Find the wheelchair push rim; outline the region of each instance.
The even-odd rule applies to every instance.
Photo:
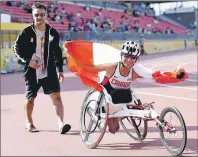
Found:
[[[101,141],[106,131],[108,117],[109,109],[108,105],[107,105],[105,100],[104,93],[102,92],[100,92],[98,98],[97,96],[97,100],[88,100],[91,99],[91,95],[97,93],[95,92],[99,92],[92,89],[87,93],[81,109],[80,124],[80,132],[81,138],[83,142],[88,148],[92,149],[98,146],[98,145]],[[86,115],[90,116],[90,120],[88,123],[88,125],[86,125]],[[97,136],[99,137],[92,141],[88,141],[95,135],[99,135]],[[105,103],[105,113],[104,110],[104,106],[102,106],[102,102]]]

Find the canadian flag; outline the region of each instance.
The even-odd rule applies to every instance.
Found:
[[[68,55],[67,59],[68,65],[69,70],[79,76],[82,82],[86,85],[100,91],[101,90],[103,89],[99,83],[101,79],[100,74],[98,71],[90,70],[83,68],[78,63],[82,63],[88,66],[100,65],[118,62],[120,61],[120,51],[117,49],[108,45],[99,43],[89,42],[85,41],[73,40],[75,41],[70,41],[65,43],[65,47]]]
[[[104,44],[91,42],[83,41],[79,41],[76,40],[68,42],[65,45],[70,56],[74,57],[77,60],[85,64],[92,65],[98,65],[111,63],[120,61],[120,50],[117,49],[111,46]]]
[[[86,86],[91,87],[99,91],[104,90],[99,82],[101,81],[100,73],[96,70],[94,70],[94,66],[97,65],[102,65],[111,63],[115,63],[119,62],[121,58],[120,54],[120,50],[119,50],[108,45],[99,43],[83,41],[75,40],[71,41],[67,41],[63,46],[66,51],[67,55],[67,61],[69,70],[77,75]],[[161,83],[176,83],[184,80],[189,77],[188,76],[185,71],[184,69],[179,68],[172,72],[164,72],[158,71],[152,72],[152,76],[151,76],[156,82]],[[91,67],[93,67],[91,71],[90,69],[80,66],[82,64]],[[139,66],[143,66],[138,63],[136,63],[138,67]],[[179,77],[182,75],[182,78]]]

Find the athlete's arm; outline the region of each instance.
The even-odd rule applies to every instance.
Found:
[[[134,70],[137,74],[137,76],[138,74],[140,78],[154,78],[152,77],[153,71],[150,69],[149,69],[142,65],[138,63],[136,63],[133,67]]]
[[[152,70],[149,69],[140,64],[136,63],[133,67],[132,75],[132,79],[133,81],[144,82],[156,82],[154,78],[153,80],[152,73],[153,73]],[[139,100],[139,96],[138,98],[136,93],[135,95],[136,95],[137,102],[138,100],[138,105],[143,105],[140,99]],[[135,92],[134,90],[133,92]]]
[[[142,82],[156,82],[155,79],[154,80],[152,76],[153,72],[151,69],[149,69],[138,63],[136,63],[133,67],[134,72],[133,72],[132,76],[134,81],[135,80]]]

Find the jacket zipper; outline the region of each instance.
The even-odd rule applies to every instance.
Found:
[[[37,36],[37,35],[36,32],[33,27],[31,27],[35,34]],[[38,82],[37,73],[36,74],[36,78],[38,84]],[[36,40],[36,47],[37,45],[37,37],[36,38],[35,42]],[[35,51],[33,55],[36,53]]]
[[[47,71],[48,64],[49,58],[49,51],[50,39],[50,33],[51,27],[49,30],[48,43],[48,56],[47,60],[46,71]],[[47,73],[47,75],[48,75],[48,74]]]
[[[47,70],[49,58],[49,48],[50,40],[49,39],[51,38],[48,38],[48,54],[47,63],[45,71],[46,73]],[[50,32],[51,28],[50,26],[49,32],[49,36],[47,37],[50,37]],[[31,27],[33,30],[35,34],[36,34],[36,33],[33,27]],[[37,81],[38,83],[37,73],[36,76]],[[36,38],[36,40],[37,40],[37,39]],[[36,42],[37,44],[37,41]]]

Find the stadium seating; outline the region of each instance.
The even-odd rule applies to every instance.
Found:
[[[158,23],[155,23],[155,18],[143,15],[136,17],[120,11],[103,9],[102,12],[103,21],[100,22],[99,25],[105,20],[109,17],[111,17],[111,18],[114,23],[114,27],[121,27],[121,18],[123,15],[128,18],[128,19],[133,26],[135,25],[134,22],[135,20],[140,22],[137,25],[137,27],[142,28],[146,29],[144,30],[149,30],[153,29],[160,30],[164,32],[168,29],[166,28],[171,28],[175,34],[186,34],[187,32],[185,29],[165,21],[159,20]],[[12,22],[14,22],[27,23],[32,22],[32,14],[28,13],[22,8],[15,6],[16,7],[11,6],[7,6],[6,2],[0,2],[0,8],[1,12],[7,13],[11,15],[12,17]],[[77,5],[64,3],[59,1],[58,10],[61,11],[63,7],[67,13],[73,13],[75,16],[78,11],[82,11],[81,12],[82,17],[86,20],[90,20],[98,13],[100,8],[99,7],[97,8],[91,7],[91,9],[89,12],[85,10],[84,11],[84,6]],[[68,29],[68,24],[71,22],[67,19],[66,15],[63,15],[60,11],[62,18],[63,16],[64,24],[59,23],[61,22],[56,22],[48,18],[48,23],[54,27],[61,32],[62,31],[67,31]],[[31,1],[27,1],[26,6],[31,5],[36,1],[32,0]],[[51,3],[52,2],[45,1],[42,2],[45,3],[48,7]],[[56,13],[49,13],[49,16],[53,17]],[[77,22],[80,22],[80,19],[76,19]],[[152,25],[150,26],[152,27],[148,27],[148,24]]]
[[[168,14],[164,14],[164,16],[166,16],[183,25],[189,28],[190,28],[190,25],[189,24],[194,22],[196,17],[195,18],[195,13],[193,12],[187,12],[183,13],[176,13]]]

